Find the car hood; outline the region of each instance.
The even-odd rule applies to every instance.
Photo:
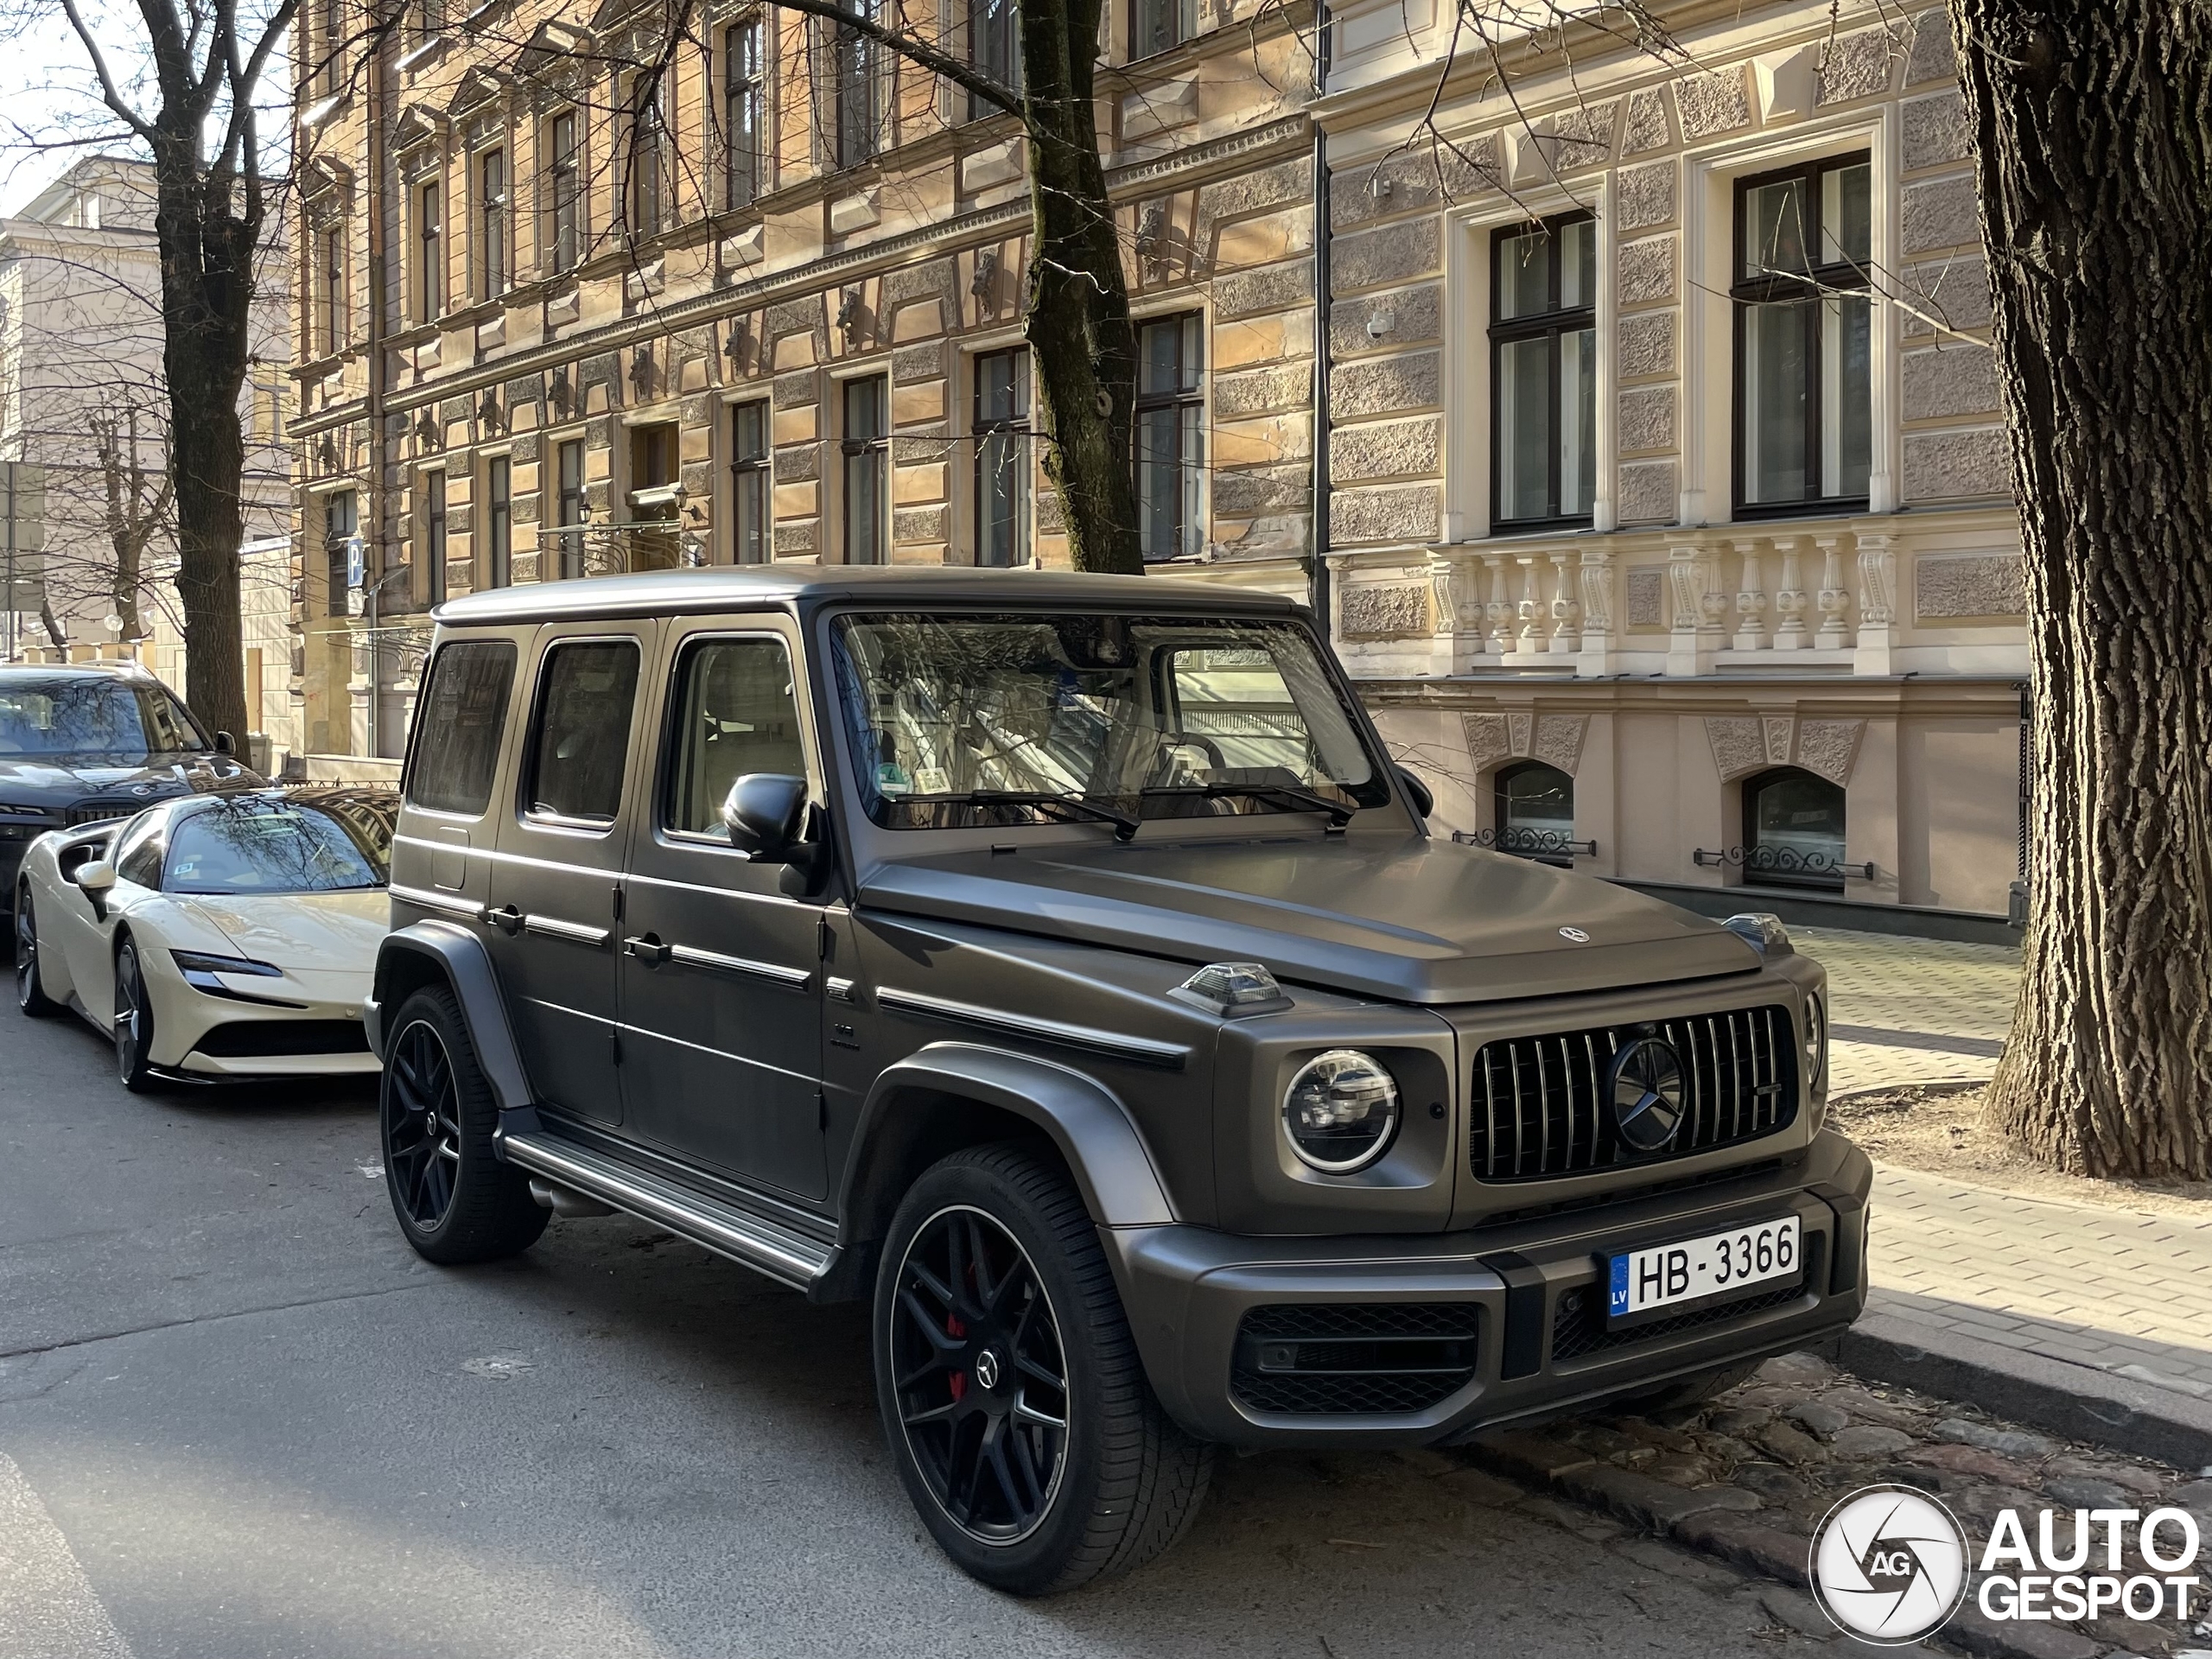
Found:
[[[333,893],[262,896],[180,897],[178,902],[198,920],[231,940],[238,955],[293,970],[371,973],[380,942],[389,930],[390,906],[387,891],[378,888]]]
[[[1420,1005],[1478,1002],[1597,991],[1756,970],[1762,959],[1748,943],[1713,922],[1607,882],[1449,841],[1364,838],[1119,847],[1052,846],[885,862],[864,875],[859,897],[864,907],[1067,938],[1198,964],[1220,961],[1261,961],[1283,980]]]
[[[64,807],[94,796],[147,804],[175,795],[255,784],[258,777],[225,755],[188,753],[139,758],[96,754],[29,756],[0,754],[0,802],[41,807]]]

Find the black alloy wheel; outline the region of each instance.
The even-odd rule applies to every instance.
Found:
[[[918,1516],[948,1558],[979,1582],[1022,1596],[1052,1594],[1139,1567],[1173,1544],[1198,1512],[1210,1478],[1212,1451],[1170,1421],[1149,1384],[1093,1219],[1056,1155],[1046,1147],[1003,1142],[957,1151],[923,1173],[901,1198],[880,1248],[874,1308],[875,1389],[891,1454]]]
[[[126,938],[118,948],[116,963],[113,1037],[118,1076],[124,1087],[136,1094],[154,1090],[157,1081],[149,1059],[154,1037],[154,1014],[137,948],[132,940]]]
[[[384,1093],[385,1159],[395,1203],[404,1216],[426,1232],[436,1230],[452,1210],[461,1160],[461,1128],[453,1064],[442,1039],[429,1021],[418,1020],[399,1033],[387,1061]]]
[[[456,1265],[506,1257],[529,1247],[544,1231],[550,1212],[532,1199],[524,1172],[498,1159],[493,1142],[499,1105],[482,1069],[461,1005],[448,988],[434,984],[405,997],[392,1017],[380,1088],[379,1120],[387,1186],[400,1229],[418,1255],[441,1265]]]
[[[1069,1405],[1067,1368],[1054,1309],[1033,1263],[1014,1235],[982,1210],[956,1205],[931,1216],[908,1245],[898,1274],[896,1319],[889,1336],[900,1421],[912,1456],[931,1495],[954,1524],[981,1542],[1001,1545],[1019,1541],[1037,1529],[1057,1491],[1066,1460]]]
[[[41,1018],[55,1013],[59,1006],[46,994],[39,965],[36,927],[29,882],[21,883],[16,894],[13,927],[16,990],[20,1011],[29,1017]]]

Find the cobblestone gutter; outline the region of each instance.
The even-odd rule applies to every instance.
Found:
[[[1859,1487],[1889,1483],[1936,1493],[1967,1530],[1976,1565],[1999,1512],[2017,1510],[2032,1535],[2041,1510],[2185,1509],[2196,1517],[2205,1541],[2196,1571],[2212,1586],[2212,1470],[2190,1471],[2024,1430],[1954,1402],[1866,1383],[1808,1354],[1770,1360],[1751,1381],[1699,1408],[1567,1422],[1539,1431],[1487,1437],[1467,1448],[1478,1468],[1529,1490],[1531,1511],[1576,1530],[1596,1511],[1652,1539],[1667,1539],[1745,1576],[1741,1593],[1757,1599],[1772,1620],[1809,1637],[1835,1638],[1839,1652],[1886,1652],[1840,1636],[1805,1590],[1811,1532],[1838,1500]],[[2139,1622],[2115,1616],[2077,1624],[1991,1619],[1978,1610],[1974,1594],[1931,1643],[1946,1649],[1999,1659],[2094,1659],[2103,1654],[2212,1659],[2212,1615],[2200,1586],[2187,1621]],[[2122,1573],[2156,1573],[2132,1554],[2122,1554]]]

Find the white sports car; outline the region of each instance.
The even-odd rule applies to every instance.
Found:
[[[194,1079],[376,1071],[360,1020],[379,942],[389,928],[388,868],[396,798],[372,791],[327,788],[204,794],[163,802],[124,822],[44,834],[25,854],[15,897],[15,960],[18,1005],[26,1015],[48,1015],[66,1004],[114,1039],[121,1081],[139,1091],[162,1077]]]

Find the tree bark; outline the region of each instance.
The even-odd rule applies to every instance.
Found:
[[[179,561],[176,580],[186,649],[186,701],[209,728],[242,737],[250,728],[245,706],[240,588],[244,446],[237,408],[249,353],[248,327],[258,226],[234,210],[232,181],[201,168],[194,132],[156,146],[157,216],[165,324],[164,364],[170,408],[171,459]]]
[[[1098,149],[1093,71],[1101,16],[1098,0],[1026,1],[1020,11],[1027,81],[1025,112],[1033,222],[1024,333],[1033,348],[1046,441],[1043,467],[1058,492],[1072,561],[1078,570],[1136,575],[1143,571],[1133,470],[1136,351],[1118,234]]]
[[[2017,1018],[1986,1107],[1990,1121],[2037,1158],[2069,1172],[2107,1177],[2212,1179],[2212,6],[2201,0],[1949,0],[1979,174],[1999,357],[2011,414],[2012,467],[2024,538],[2033,683],[2029,918]]]

